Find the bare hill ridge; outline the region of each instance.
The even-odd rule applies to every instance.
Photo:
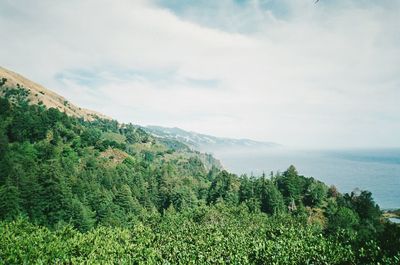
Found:
[[[86,120],[92,120],[97,117],[105,119],[112,119],[107,116],[97,112],[79,107],[71,103],[65,98],[50,90],[16,73],[0,66],[0,78],[6,78],[7,80],[4,86],[0,90],[0,94],[5,87],[15,87],[18,85],[25,88],[29,91],[29,99],[33,104],[37,104],[41,101],[47,108],[55,108],[61,111],[66,113],[67,115],[84,118]]]

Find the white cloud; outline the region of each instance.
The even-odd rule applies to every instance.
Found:
[[[100,111],[126,122],[175,126],[216,135],[271,140],[290,145],[343,147],[348,146],[399,146],[400,122],[399,86],[400,82],[400,22],[396,17],[400,10],[400,4],[383,1],[381,5],[363,5],[350,1],[341,1],[335,6],[324,4],[315,5],[310,1],[282,1],[289,10],[286,17],[275,16],[274,12],[263,9],[257,1],[241,9],[235,8],[231,1],[224,1],[212,15],[191,10],[179,17],[169,10],[145,1],[105,1],[65,1],[61,3],[52,1],[2,1],[0,8],[0,32],[8,40],[1,43],[0,58],[3,65],[53,89],[80,105]],[[91,83],[79,82],[79,75],[86,73],[92,78],[103,81]],[[246,31],[254,23],[254,29]]]

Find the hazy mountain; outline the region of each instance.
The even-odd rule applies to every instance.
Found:
[[[270,148],[279,146],[279,144],[271,142],[266,142],[256,141],[248,139],[237,139],[218,137],[213,136],[184,130],[179,128],[171,128],[156,126],[148,126],[143,128],[153,135],[160,138],[164,138],[173,140],[177,140],[184,143],[193,149],[206,152],[212,152],[219,149],[232,148]]]

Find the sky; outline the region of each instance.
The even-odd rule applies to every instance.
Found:
[[[157,125],[173,127],[219,136],[270,141],[293,147],[337,148],[400,147],[400,18],[400,0],[320,0],[317,4],[312,0],[222,0],[218,1],[160,0],[110,0],[62,1],[0,0],[0,65],[23,75],[62,95],[77,105],[99,111],[120,121],[143,125]]]

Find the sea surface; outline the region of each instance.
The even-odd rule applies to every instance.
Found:
[[[222,149],[213,151],[213,155],[220,160],[226,169],[239,175],[244,174],[258,176],[264,172],[268,175],[272,171],[278,171],[282,172],[292,165],[296,167],[300,175],[311,177],[322,181],[329,185],[334,185],[343,193],[348,193],[357,188],[363,190],[367,190],[371,191],[376,202],[380,205],[381,209],[395,209],[400,208],[400,149],[367,149],[345,150],[308,150],[290,149],[278,147],[277,148],[257,149]]]
[[[391,221],[393,223],[400,224],[400,219],[396,218],[388,218],[390,222]]]

